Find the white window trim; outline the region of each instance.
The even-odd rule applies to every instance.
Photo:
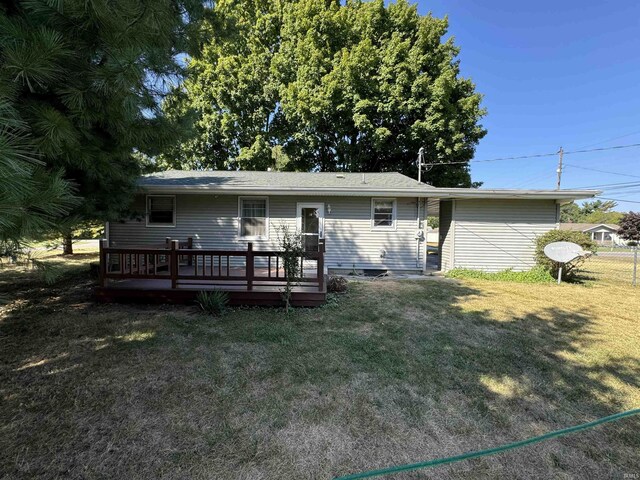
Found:
[[[269,202],[269,197],[265,196],[238,196],[238,205],[237,226],[237,235],[240,240],[268,240],[269,238],[270,225]],[[242,236],[241,233],[242,204],[242,200],[265,200],[266,228],[266,235],[262,236]]]
[[[376,231],[381,230],[386,231],[393,231],[397,230],[397,198],[376,197],[371,199],[371,215],[370,226],[372,231]],[[392,226],[375,226],[375,219],[374,215],[375,211],[375,201],[392,201],[393,205],[392,212]]]
[[[176,224],[176,218],[177,206],[176,195],[145,195],[145,207],[146,227],[155,228],[175,228]],[[173,199],[173,219],[171,224],[165,223],[149,223],[149,197],[164,197]]]

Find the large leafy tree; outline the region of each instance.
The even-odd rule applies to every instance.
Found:
[[[425,161],[455,164],[431,169],[426,178],[436,185],[469,186],[470,176],[466,162],[472,158],[475,146],[485,133],[479,122],[485,112],[481,107],[481,98],[471,81],[460,77],[457,58],[458,50],[451,39],[443,40],[447,30],[447,20],[418,15],[416,7],[402,0],[386,6],[382,0],[372,2],[327,0],[272,1],[264,0],[222,0],[216,3],[210,28],[216,33],[189,62],[190,77],[164,105],[169,115],[186,118],[190,113],[194,115],[194,136],[165,159],[170,166],[181,168],[224,168],[302,170],[398,171],[415,177],[418,148],[425,147]]]
[[[65,181],[73,184],[80,201],[67,212],[65,220],[59,227],[67,233],[79,221],[116,218],[127,206],[139,168],[133,153],[156,154],[173,140],[175,128],[163,116],[159,107],[160,99],[167,90],[167,83],[178,79],[182,72],[175,57],[186,48],[191,21],[202,9],[200,2],[192,0],[9,0],[0,7],[0,104],[15,120],[15,127],[4,126],[0,133],[22,136],[23,143],[14,140],[11,154],[15,157],[18,148],[23,148],[24,158],[35,159],[41,164],[41,172],[31,169],[25,176],[37,185],[39,175],[61,190]],[[14,175],[0,180],[6,190],[14,179]]]

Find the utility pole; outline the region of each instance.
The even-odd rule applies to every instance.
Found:
[[[563,165],[563,149],[561,146],[558,153],[559,155],[559,161],[557,171],[557,190],[560,190],[561,186],[561,181]]]
[[[422,167],[424,148],[420,147],[418,154],[418,182],[420,185],[421,181]]]

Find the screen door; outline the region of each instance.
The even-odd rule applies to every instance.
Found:
[[[324,205],[321,203],[298,203],[298,228],[302,235],[305,249],[306,252],[318,252],[319,238],[323,238],[324,214]]]

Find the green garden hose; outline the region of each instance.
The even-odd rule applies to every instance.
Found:
[[[385,475],[431,467],[448,464],[469,459],[492,455],[514,449],[584,430],[592,428],[602,424],[619,420],[626,417],[640,414],[640,408],[619,413],[605,417],[583,424],[551,432],[524,440],[488,449],[472,452],[450,457],[436,459],[422,462],[391,467],[358,473],[338,477],[334,480],[352,480]]]

